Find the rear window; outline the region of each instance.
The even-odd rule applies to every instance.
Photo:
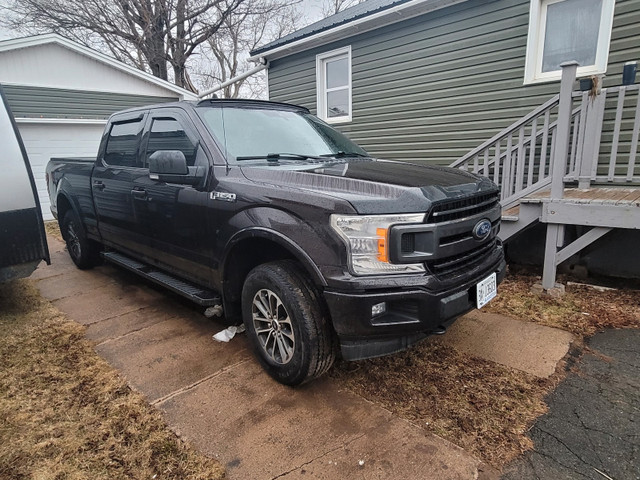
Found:
[[[106,163],[112,166],[133,167],[142,167],[138,154],[139,147],[142,130],[142,119],[120,123],[114,123],[111,128],[107,141],[104,159]]]

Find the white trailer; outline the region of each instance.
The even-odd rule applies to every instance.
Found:
[[[29,276],[43,259],[50,264],[50,260],[43,220],[35,183],[24,145],[0,84],[0,253],[0,283],[15,279]]]

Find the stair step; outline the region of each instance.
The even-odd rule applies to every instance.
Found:
[[[147,264],[145,264],[118,252],[103,252],[102,256],[107,260],[140,275],[145,278],[191,300],[201,306],[211,306],[220,304],[221,300],[219,294],[215,291],[203,288],[199,286],[176,277]]]
[[[502,221],[518,222],[519,218],[519,213],[520,209],[519,205],[516,205],[502,212]]]

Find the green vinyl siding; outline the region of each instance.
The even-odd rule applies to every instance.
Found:
[[[316,112],[316,87],[315,56],[350,44],[352,51],[353,121],[335,126],[376,156],[392,159],[449,164],[489,138],[557,93],[560,82],[523,86],[530,0],[503,0],[489,1],[471,0],[418,17],[393,24],[314,49],[272,61],[269,70],[269,92],[271,100],[303,105]],[[620,84],[623,64],[627,61],[640,59],[640,0],[617,0],[605,87]]]
[[[138,106],[175,101],[179,98],[121,94],[117,93],[84,91],[50,88],[14,85],[3,85],[3,89],[13,113],[16,118],[97,119],[105,119],[114,112]]]

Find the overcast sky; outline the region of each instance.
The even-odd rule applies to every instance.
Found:
[[[0,27],[0,40],[3,40],[11,38],[17,36],[12,34],[1,26]]]

